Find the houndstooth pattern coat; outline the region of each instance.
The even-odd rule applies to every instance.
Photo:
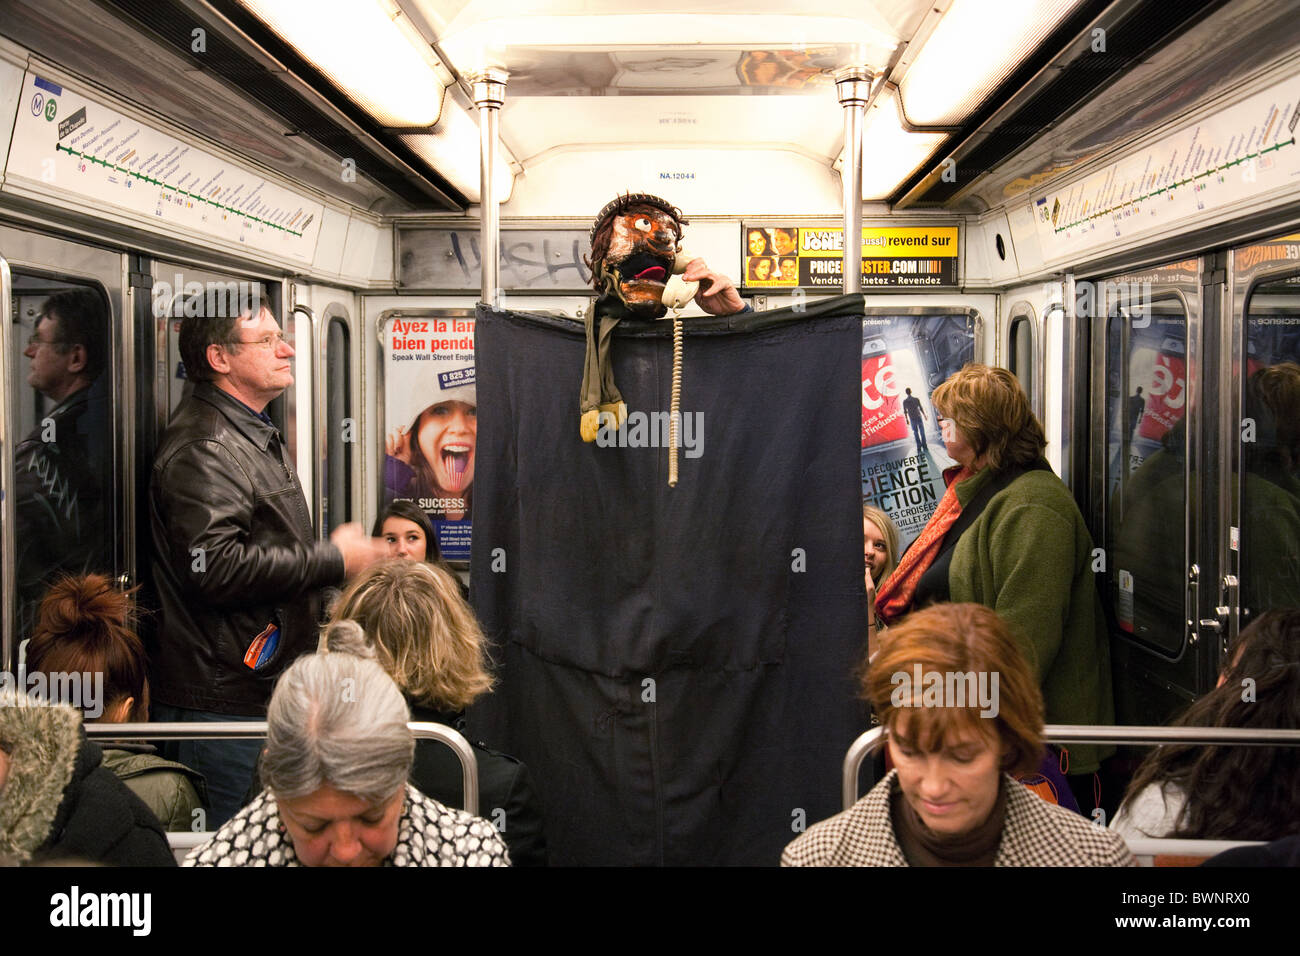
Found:
[[[404,867],[510,866],[507,850],[493,825],[486,820],[457,809],[448,808],[408,784],[398,828],[398,844],[382,865]],[[293,843],[280,821],[276,802],[268,789],[264,791],[217,831],[212,838],[189,853],[182,867],[294,867],[302,865],[296,856]]]
[[[1104,867],[1137,865],[1122,837],[1064,808],[1046,802],[1009,776],[1004,781],[1007,791],[1006,821],[994,865],[1001,867],[1050,866]],[[782,855],[781,866],[908,866],[896,838],[890,812],[890,797],[897,784],[897,771],[892,771],[850,809],[817,824],[789,844]]]

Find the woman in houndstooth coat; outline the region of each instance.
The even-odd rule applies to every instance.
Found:
[[[814,826],[786,847],[781,860],[783,866],[1130,866],[1137,864],[1120,836],[1061,807],[1046,802],[1015,780],[1011,773],[1035,771],[1042,754],[1043,704],[1041,693],[1006,624],[993,611],[976,604],[944,604],[915,613],[894,631],[868,668],[864,690],[885,727],[895,769],[848,810]]]

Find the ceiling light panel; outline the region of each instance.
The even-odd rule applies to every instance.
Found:
[[[389,127],[431,126],[439,120],[444,90],[433,64],[433,54],[388,3],[377,0],[239,0],[245,6],[380,123]]]
[[[906,70],[901,86],[908,121],[917,126],[958,125],[965,121],[1011,73],[1075,10],[1081,0],[999,0],[995,5],[986,0],[955,0]]]

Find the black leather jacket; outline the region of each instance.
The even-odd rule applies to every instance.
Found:
[[[162,609],[152,688],[153,699],[177,707],[248,716],[263,715],[276,678],[293,659],[316,646],[320,588],[340,583],[345,575],[342,555],[333,544],[316,541],[303,492],[286,456],[277,430],[251,413],[246,407],[210,383],[199,383],[178,408],[160,444],[152,470],[150,492],[154,582]],[[245,664],[245,655],[253,641],[273,623],[281,629],[275,653],[256,671]]]
[[[20,608],[17,634],[29,637],[39,603],[50,585],[61,574],[78,575],[93,571],[114,575],[109,500],[112,488],[111,476],[104,468],[111,458],[108,400],[101,383],[70,395],[47,415],[14,451],[17,580]]]

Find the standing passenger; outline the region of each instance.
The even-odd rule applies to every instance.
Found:
[[[294,382],[290,363],[295,353],[269,309],[255,305],[238,316],[186,316],[180,330],[180,353],[194,390],[177,409],[155,457],[150,488],[154,580],[162,610],[154,673],[155,720],[203,722],[262,719],[276,678],[294,658],[314,647],[321,589],[341,582],[387,554],[383,543],[368,538],[358,524],[343,525],[325,542],[315,540],[307,504],[279,434],[264,408]],[[203,774],[208,781],[214,827],[236,813],[251,779],[260,743],[237,741],[181,742],[171,757]]]
[[[1113,722],[1113,703],[1108,640],[1093,571],[1092,539],[1073,497],[1042,457],[1046,438],[1017,379],[1005,369],[971,363],[939,386],[931,396],[949,457],[960,463],[943,474],[948,487],[933,515],[876,598],[877,619],[891,625],[912,610],[947,601],[975,602],[995,610],[1009,624],[1042,689],[1048,723],[1099,725]],[[1114,749],[1082,744],[1069,747],[1068,779],[1081,808],[1093,808],[1093,775]]]

